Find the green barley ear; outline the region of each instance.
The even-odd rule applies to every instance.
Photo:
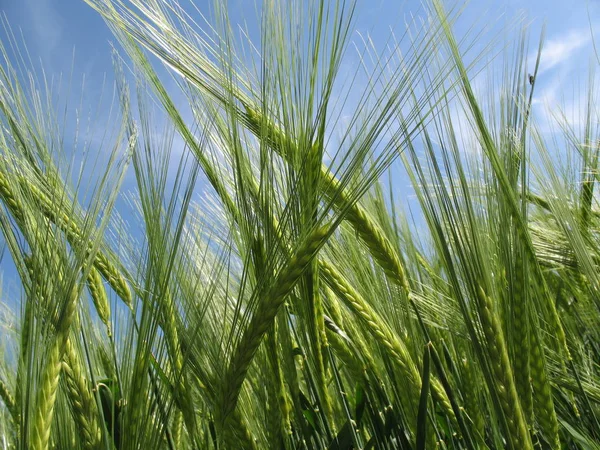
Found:
[[[392,281],[402,287],[405,293],[409,293],[409,286],[405,271],[395,249],[379,227],[364,208],[357,202],[350,201],[349,194],[342,188],[337,178],[324,165],[320,168],[323,191],[329,197],[333,196],[334,206],[339,209],[344,209],[351,204],[344,218],[350,223],[370,251],[372,256]],[[246,105],[246,119],[251,129],[260,136],[265,138],[267,144],[288,161],[292,159],[290,151],[297,153],[297,147],[293,141],[287,137],[283,131],[257,111]]]
[[[31,439],[31,447],[35,450],[47,450],[49,442],[57,391],[59,383],[60,372],[62,365],[62,358],[60,346],[55,343],[52,347],[45,365],[37,398],[33,435]]]
[[[294,157],[297,157],[297,146],[278,126],[266,118],[262,113],[246,103],[245,107],[245,119],[249,128],[253,133],[261,138],[265,144],[274,150],[282,157],[289,161]]]
[[[98,315],[103,323],[110,329],[110,306],[104,285],[99,271],[94,267],[92,267],[86,279],[87,286],[91,296]]]
[[[13,188],[10,185],[8,179],[5,174],[0,171],[0,197],[14,216],[17,221],[21,221],[23,218],[23,214],[21,206],[14,196]]]
[[[379,343],[391,353],[398,364],[404,371],[413,393],[418,397],[421,385],[420,376],[418,369],[405,345],[383,322],[378,315],[372,308],[339,272],[330,264],[323,259],[321,262],[321,271],[324,278],[333,292],[337,294],[365,325]]]
[[[4,403],[12,418],[16,426],[17,413],[16,402],[14,397],[11,393],[6,383],[2,380],[0,380],[0,397]]]
[[[41,383],[36,398],[36,403],[32,437],[31,438],[31,448],[34,450],[48,450],[51,428],[53,420],[57,392],[62,365],[62,361],[69,335],[70,327],[76,316],[76,308],[79,296],[78,289],[78,285],[71,289],[70,297],[67,301],[55,336],[51,345],[50,351],[42,370]]]
[[[406,272],[396,250],[380,228],[365,209],[361,207],[359,203],[354,202],[345,216],[345,220],[349,222],[359,235],[369,250],[372,257],[384,271],[391,281],[399,285],[407,296],[410,294],[410,287]],[[343,208],[350,200],[344,190],[340,190],[339,182],[330,172],[323,168],[322,178],[325,182],[324,193],[338,192],[340,194],[335,197],[336,206]]]
[[[512,330],[511,336],[512,346],[512,357],[516,387],[526,420],[529,424],[532,416],[532,395],[530,379],[529,322],[529,310],[527,306],[528,298],[528,291],[527,287],[523,281],[524,273],[524,264],[526,264],[521,255],[517,254],[517,262],[514,269],[514,283],[512,287],[510,296],[512,308],[512,314],[511,318]]]
[[[71,217],[64,212],[57,212],[56,207],[46,194],[19,175],[20,184],[29,191],[45,216],[64,231],[71,244],[79,243],[81,236],[81,231],[79,227]],[[106,255],[99,251],[94,262],[95,266],[115,291],[124,301],[128,306],[131,306],[132,298],[131,290],[125,279],[118,269],[111,263]],[[17,201],[14,191],[5,175],[0,172],[0,197],[7,206],[17,221],[23,221],[23,216],[22,205]],[[98,295],[99,291],[97,288],[96,292]],[[106,308],[102,311],[105,312]]]
[[[294,287],[300,277],[314,257],[319,248],[323,245],[330,232],[330,227],[324,226],[314,231],[308,237],[277,276],[272,286],[261,298],[252,317],[231,357],[228,367],[223,377],[221,398],[220,419],[222,427],[236,406],[238,397],[248,369],[264,335],[272,325],[276,315],[287,295]]]
[[[539,330],[531,330],[530,336],[531,342],[530,341],[531,355],[530,359],[531,369],[531,381],[533,388],[533,409],[536,421],[537,421],[544,437],[553,448],[561,448],[559,433],[559,428],[550,383],[547,375],[547,371],[544,353],[538,334]]]
[[[176,378],[174,393],[175,401],[179,409],[175,413],[176,430],[175,439],[176,444],[180,442],[182,427],[184,421],[189,434],[194,434],[196,429],[196,423],[192,400],[190,393],[190,385],[188,376],[185,370],[183,354],[178,330],[176,305],[172,296],[167,294],[162,304],[160,323],[163,330],[169,351],[172,359],[174,380]]]
[[[486,340],[486,349],[489,356],[490,365],[492,369],[493,381],[491,388],[493,388],[498,397],[507,426],[508,439],[514,449],[532,449],[533,447],[516,389],[505,343],[502,328],[493,309],[493,303],[480,285],[478,293],[477,304],[482,330]]]
[[[367,370],[373,370],[377,366],[374,364],[366,364],[357,356],[357,352],[354,351],[348,343],[342,336],[342,332],[335,324],[332,320],[326,320],[328,337],[331,347],[334,353],[343,363],[344,370],[348,371],[355,380],[362,380],[366,375]]]
[[[429,393],[430,377],[430,342],[425,347],[423,360],[422,383],[417,419],[416,432],[416,446],[417,450],[425,450],[426,446],[427,414]]]
[[[68,339],[65,346],[65,355],[62,367],[70,400],[72,406],[73,418],[81,433],[84,448],[90,450],[98,449],[102,439],[102,434],[99,419],[99,412],[97,406],[96,400],[93,394],[90,383],[86,379],[81,371],[81,361],[70,339]]]
[[[277,327],[275,322],[273,328],[268,332],[267,339],[267,347],[269,363],[270,363],[274,382],[273,390],[276,397],[276,402],[273,402],[274,408],[273,414],[275,420],[272,421],[284,439],[292,435],[292,430],[290,420],[290,415],[292,408],[289,402],[285,388],[284,381],[284,376],[281,363],[278,354],[279,347]]]
[[[466,411],[474,429],[473,435],[479,445],[484,445],[485,429],[485,420],[484,411],[481,407],[481,393],[480,380],[473,364],[467,358],[463,358],[462,361],[462,390],[464,394]]]
[[[128,307],[132,306],[133,297],[129,286],[123,274],[112,264],[107,256],[103,252],[98,252],[94,261],[94,265],[115,292],[124,302]]]
[[[101,431],[98,421],[98,412],[96,406],[96,402],[89,385],[83,376],[81,368],[81,362],[69,337],[64,341],[64,350],[65,356],[61,366],[65,376],[66,384],[73,411],[73,419],[81,431],[84,448],[92,450],[97,448],[101,440]],[[51,306],[49,295],[52,290],[50,289],[36,295],[41,299],[43,309]],[[33,280],[35,276],[35,268],[32,256],[26,256],[24,260],[25,265]],[[64,318],[55,317],[53,320],[55,328],[59,331],[64,325]],[[60,269],[56,279],[61,282],[64,277]],[[97,273],[98,278],[93,281],[100,282],[100,286],[103,290],[102,282]],[[102,310],[97,307],[100,317],[103,319]],[[54,373],[54,378],[57,368],[53,367]],[[105,298],[106,304],[109,301]]]
[[[58,226],[65,234],[72,245],[80,243],[82,236],[82,231],[74,218],[70,216],[64,211],[58,211],[55,205],[47,195],[34,185],[21,178],[21,183],[25,189],[28,189],[43,213],[47,218]],[[100,273],[126,305],[130,307],[132,302],[132,296],[130,288],[120,270],[112,263],[104,252],[98,251],[94,260],[94,266]]]
[[[324,277],[329,286],[346,304],[364,324],[366,328],[381,345],[389,351],[395,361],[404,372],[410,387],[410,391],[415,396],[413,400],[419,397],[421,389],[421,376],[415,363],[406,345],[385,323],[379,315],[368,303],[334,267],[325,260],[321,260],[321,269]],[[431,384],[431,394],[440,404],[445,412],[454,424],[458,423],[449,400],[438,380],[434,379]]]

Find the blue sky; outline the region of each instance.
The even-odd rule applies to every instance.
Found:
[[[22,34],[34,61],[41,60],[47,73],[70,72],[75,51],[75,74],[85,74],[92,84],[100,83],[105,73],[111,75],[111,56],[109,43],[113,38],[100,16],[81,0],[0,0],[0,8],[14,32]],[[549,87],[556,82],[555,77],[567,78],[573,75],[581,75],[581,68],[586,67],[593,52],[590,25],[600,36],[600,0],[594,0],[500,0],[493,2],[486,0],[472,0],[466,7],[462,23],[465,27],[476,21],[480,23],[502,21],[502,15],[508,20],[522,13],[532,25],[532,36],[536,37],[543,22],[547,23],[547,37],[544,63],[541,70],[545,73],[541,81]],[[391,27],[399,28],[408,13],[419,12],[420,1],[359,0],[359,12],[357,16],[357,27],[361,32],[369,31],[374,37],[384,39]],[[244,20],[253,25],[254,0],[230,0],[233,21]],[[210,0],[196,0],[199,9],[208,12]],[[3,30],[0,35],[4,39]]]
[[[542,25],[546,23],[546,37],[543,56],[536,86],[535,106],[542,125],[548,109],[555,110],[559,104],[568,115],[577,116],[580,98],[576,87],[586,86],[590,63],[598,65],[593,45],[593,34],[600,48],[600,0],[576,0],[569,2],[558,0],[471,0],[464,8],[464,12],[455,29],[459,36],[475,23],[478,28],[491,26],[490,35],[521,16],[530,26],[530,39],[533,58]],[[118,46],[101,16],[82,0],[0,0],[0,11],[19,41],[23,39],[37,72],[43,66],[46,76],[56,76],[62,73],[66,78],[73,72],[73,89],[75,96],[79,95],[81,82],[85,76],[85,94],[88,111],[95,107],[95,103],[101,92],[109,96],[112,89],[113,71],[111,57],[111,42]],[[411,14],[419,16],[422,12],[421,0],[358,0],[358,10],[356,14],[356,31],[351,38],[357,40],[368,33],[376,43],[384,45],[392,28],[399,35]],[[252,30],[257,28],[255,0],[229,0],[232,23],[244,23]],[[212,0],[195,0],[198,9],[210,17]],[[507,40],[517,37],[515,30],[504,33]],[[6,43],[6,31],[0,27],[0,38]],[[462,0],[448,0],[446,4],[462,4]],[[105,113],[103,120],[110,120]]]
[[[542,25],[546,23],[546,38],[534,102],[542,128],[547,109],[554,111],[559,104],[568,115],[577,116],[580,98],[577,88],[586,85],[590,64],[598,66],[593,44],[592,34],[600,46],[600,0],[575,0],[568,2],[560,0],[472,0],[464,8],[464,12],[455,30],[459,36],[475,23],[478,28],[490,26],[492,32],[497,32],[520,16],[530,25],[530,39],[533,58]],[[112,90],[113,71],[111,57],[111,42],[117,44],[100,15],[82,0],[0,0],[0,10],[19,42],[23,39],[37,72],[42,66],[47,76],[56,76],[62,73],[67,79],[72,70],[74,95],[79,96],[81,82],[85,78],[85,102],[90,112],[102,92],[109,97]],[[412,15],[422,14],[422,3],[418,0],[357,0],[356,31],[351,38],[358,40],[369,33],[376,44],[384,45],[392,28],[397,35],[402,33],[403,25]],[[229,0],[230,19],[234,23],[243,23],[251,29],[257,30],[256,0]],[[213,0],[194,0],[198,9],[209,16]],[[507,41],[516,37],[515,30],[504,33]],[[6,44],[6,31],[0,27],[0,39]],[[446,4],[462,4],[462,0],[448,0]],[[482,85],[485,93],[485,83],[475,79],[475,85]],[[106,113],[103,120],[110,120]]]
[[[546,42],[537,91],[536,103],[559,102],[567,103],[572,102],[572,98],[561,99],[562,92],[568,95],[574,87],[587,79],[590,58],[594,55],[592,40],[592,29],[597,41],[600,37],[600,0],[574,0],[570,2],[559,0],[472,0],[467,5],[461,22],[457,28],[459,34],[476,22],[481,26],[490,23],[506,24],[521,14],[531,26],[532,43],[536,39],[543,23],[547,25]],[[44,67],[47,74],[69,73],[74,68],[74,81],[81,80],[85,74],[87,92],[99,92],[104,78],[112,79],[111,51],[110,42],[114,42],[109,30],[98,14],[82,0],[0,0],[0,9],[15,34],[22,35],[34,63]],[[360,0],[356,23],[357,30],[363,34],[370,33],[376,42],[386,40],[390,27],[398,30],[410,13],[418,14],[421,7],[420,1]],[[245,21],[251,27],[256,25],[254,0],[231,0],[229,4],[233,22]],[[199,9],[209,14],[211,0],[195,0]],[[4,30],[0,30],[0,36],[4,43],[6,36]]]
[[[461,19],[455,28],[457,35],[462,35],[474,24],[479,28],[487,26],[491,28],[488,36],[499,31],[519,17],[529,24],[531,55],[533,59],[542,25],[546,24],[546,39],[539,74],[536,81],[535,112],[543,130],[548,110],[555,111],[560,105],[575,123],[581,100],[578,89],[586,85],[590,64],[599,65],[593,45],[593,36],[600,46],[600,0],[576,0],[569,2],[558,0],[471,0],[465,7]],[[44,68],[46,76],[56,76],[62,73],[67,79],[72,70],[74,95],[79,96],[82,81],[85,77],[85,104],[90,112],[102,92],[110,97],[114,77],[111,56],[111,42],[118,46],[101,16],[82,0],[0,0],[0,11],[19,41],[24,41],[37,72]],[[404,22],[410,19],[410,14],[422,15],[422,3],[418,0],[358,0],[358,9],[355,16],[356,31],[351,38],[357,41],[363,36],[370,35],[376,44],[385,45],[391,29],[401,36]],[[250,30],[257,29],[256,0],[229,0],[230,21],[246,25]],[[194,0],[198,9],[209,17],[213,0]],[[501,33],[499,43],[505,37],[507,42],[518,36],[514,30]],[[476,79],[474,84],[486,91],[485,81]],[[0,39],[6,44],[6,31],[0,27]],[[445,4],[463,4],[462,0],[448,0]],[[107,107],[102,109],[103,119],[108,120]],[[63,83],[62,91],[71,89]],[[175,95],[176,100],[185,98]]]
[[[481,26],[496,24],[494,30],[522,15],[530,25],[531,47],[534,51],[542,25],[546,24],[546,43],[540,71],[536,85],[535,105],[539,110],[561,104],[567,113],[577,111],[579,99],[577,88],[587,81],[590,62],[595,57],[592,32],[600,48],[600,0],[499,0],[495,2],[486,0],[470,0],[455,31],[460,35],[476,22]],[[0,11],[19,41],[23,40],[38,72],[43,65],[46,75],[69,74],[72,69],[75,89],[85,76],[85,93],[91,106],[101,91],[105,78],[109,83],[113,78],[110,43],[115,41],[100,16],[82,0],[0,0]],[[411,13],[420,14],[421,2],[413,0],[400,1],[388,0],[358,0],[359,8],[356,17],[357,32],[353,36],[370,34],[376,42],[384,43],[391,28],[399,31]],[[245,21],[251,29],[256,27],[254,0],[230,0],[231,19],[233,23]],[[209,14],[211,0],[195,0],[199,9]],[[0,27],[0,39],[7,44],[7,32]],[[517,35],[507,34],[507,40]],[[598,59],[592,63],[598,65]]]

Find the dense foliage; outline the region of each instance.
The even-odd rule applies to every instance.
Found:
[[[74,127],[59,105],[53,83],[28,71],[28,65],[5,50],[0,71],[0,222],[3,272],[13,280],[13,290],[5,291],[0,372],[0,447],[6,449],[360,449],[598,448],[600,444],[600,274],[600,216],[597,193],[600,124],[592,74],[577,125],[555,113],[551,132],[541,132],[531,108],[542,43],[532,66],[525,32],[508,45],[475,30],[458,40],[451,30],[460,10],[445,11],[437,0],[379,53],[367,36],[353,45],[354,2],[262,2],[258,38],[229,24],[227,10],[216,1],[211,21],[173,0],[87,0],[103,17],[123,47],[114,60],[117,81],[109,120],[78,118]],[[500,45],[500,63],[484,96],[471,83]]]

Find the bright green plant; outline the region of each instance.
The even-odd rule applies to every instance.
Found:
[[[19,298],[7,299],[17,324],[7,336],[0,368],[0,440],[7,449],[251,449],[596,448],[600,447],[599,318],[600,215],[595,194],[600,134],[594,86],[590,82],[582,132],[560,116],[550,142],[539,132],[531,108],[535,84],[527,78],[525,32],[505,48],[501,85],[490,87],[492,101],[479,97],[471,84],[475,71],[498,43],[493,39],[468,63],[463,53],[472,46],[468,36],[458,41],[451,30],[458,11],[445,11],[440,1],[432,1],[425,24],[409,23],[405,39],[381,54],[366,40],[349,79],[341,70],[351,42],[356,9],[354,1],[262,2],[259,43],[237,37],[220,2],[215,2],[214,21],[200,26],[173,0],[86,0],[105,20],[123,47],[123,55],[115,54],[117,112],[99,148],[86,153],[81,164],[64,165],[70,156],[62,135],[68,127],[56,120],[53,90],[4,54],[0,74],[0,234],[20,286]],[[418,205],[409,216],[394,183],[384,183],[384,174],[409,180]],[[175,101],[156,63],[167,65],[182,100]],[[470,122],[468,135],[453,113],[458,109]],[[135,187],[121,188],[126,176]],[[123,67],[134,69],[134,83]]]

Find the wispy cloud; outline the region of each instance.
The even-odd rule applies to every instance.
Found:
[[[551,39],[547,42],[543,49],[538,74],[540,74],[566,62],[573,58],[579,50],[591,43],[591,35],[588,27],[583,29],[575,29],[564,34]],[[535,55],[532,55],[530,63],[531,68],[535,63]]]
[[[53,5],[53,0],[25,0],[24,2],[28,12],[29,18],[35,34],[35,41],[39,48],[47,58],[56,51],[59,46],[63,32],[63,21]]]
[[[578,123],[579,119],[575,111],[574,102],[579,101],[581,83],[585,84],[581,77],[585,77],[589,62],[588,58],[592,49],[592,37],[589,26],[572,29],[560,35],[556,35],[547,41],[543,48],[538,73],[538,82],[536,82],[536,93],[533,100],[534,108],[537,112],[538,126],[543,131],[552,132],[556,130],[555,116],[558,111],[562,112],[571,124]],[[535,65],[536,54],[530,56],[528,64],[531,69]]]

